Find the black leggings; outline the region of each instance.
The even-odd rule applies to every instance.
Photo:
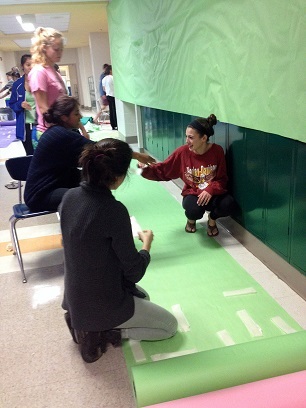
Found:
[[[65,193],[71,188],[78,187],[81,180],[81,174],[80,170],[76,168],[72,168],[69,172],[69,169],[58,181],[58,187],[54,187],[51,191],[45,192],[40,197],[36,199],[36,202],[32,202],[29,206],[32,211],[57,211],[60,204]]]
[[[34,150],[32,142],[32,125],[30,124],[25,124],[25,141],[22,142],[26,153],[26,155],[33,155]]]
[[[107,99],[109,103],[109,107],[110,123],[113,129],[117,128],[117,120],[116,111],[115,98],[111,96],[107,95]]]
[[[44,211],[42,210],[49,211],[58,211],[58,208],[61,202],[64,195],[68,190],[69,192],[69,188],[57,188],[46,194],[44,196],[40,201],[39,206],[40,204],[40,208],[36,209],[36,211]]]
[[[231,215],[234,208],[235,202],[233,198],[230,194],[226,193],[225,194],[213,196],[207,205],[202,206],[197,204],[198,197],[194,195],[188,195],[184,197],[182,203],[187,219],[192,220],[196,220],[201,219],[206,211],[210,212],[210,218],[215,220],[221,217],[225,217]]]

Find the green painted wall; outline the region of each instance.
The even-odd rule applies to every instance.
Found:
[[[226,153],[230,183],[230,189],[239,206],[234,218],[246,229],[281,256],[289,263],[306,275],[306,215],[306,185],[305,180],[306,144],[276,135],[218,122],[212,141],[221,145]],[[192,120],[192,116],[142,107],[142,112],[144,147],[152,154],[160,160],[164,160],[175,148],[185,143],[185,133],[186,125]]]
[[[161,110],[206,117],[213,112],[223,123],[231,123],[245,128],[254,129],[306,142],[306,91],[305,87],[306,57],[306,13],[305,0],[116,0],[112,0],[108,7],[108,19],[112,62],[116,97],[124,101]]]

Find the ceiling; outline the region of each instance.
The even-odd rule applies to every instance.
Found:
[[[94,32],[108,32],[107,17],[106,9],[109,1],[95,0],[52,0],[0,0],[0,51],[14,51],[29,50],[33,36],[33,32],[28,33],[23,31],[16,19],[16,15],[27,15],[32,14],[37,26],[50,27],[57,29],[62,32],[65,38],[65,48],[75,48],[89,46],[89,33]]]

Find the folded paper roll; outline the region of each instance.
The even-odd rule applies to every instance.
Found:
[[[306,370],[298,372],[250,383],[208,393],[154,405],[146,408],[187,408],[185,407],[200,408],[206,407],[213,408],[226,408],[230,407],[241,408],[286,408],[290,407],[299,408],[306,408],[306,394],[305,390],[306,378]]]
[[[250,342],[201,352],[132,367],[132,374],[136,399],[138,406],[142,407],[218,390],[291,373],[299,371],[306,370],[306,331],[299,332],[266,339],[255,340]]]

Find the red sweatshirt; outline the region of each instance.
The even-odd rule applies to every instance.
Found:
[[[185,182],[182,192],[182,196],[190,195],[194,195],[198,196],[204,189],[212,195],[220,195],[227,192],[227,183],[228,179],[227,175],[225,158],[223,148],[216,144],[212,144],[211,148],[204,154],[200,155],[190,151],[186,144],[178,148],[163,162],[153,164],[143,169],[142,176],[147,179],[158,181],[169,181],[180,177]]]

